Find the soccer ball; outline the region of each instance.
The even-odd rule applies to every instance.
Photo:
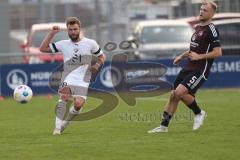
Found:
[[[29,86],[25,85],[21,85],[17,86],[14,90],[14,92],[13,96],[16,101],[20,103],[26,103],[30,101],[32,97],[33,93],[31,88]]]

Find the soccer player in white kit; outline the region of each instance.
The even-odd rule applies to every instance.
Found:
[[[79,114],[86,100],[87,92],[90,81],[85,80],[86,74],[88,72],[96,73],[100,68],[105,61],[105,57],[101,49],[97,43],[93,40],[82,36],[81,31],[81,23],[79,19],[75,17],[69,17],[66,21],[68,35],[70,39],[66,40],[62,40],[55,43],[50,43],[55,34],[59,32],[61,28],[58,26],[53,26],[49,32],[44,39],[40,47],[40,51],[45,52],[51,52],[53,53],[60,52],[63,54],[64,64],[64,70],[65,74],[61,79],[62,85],[59,89],[60,98],[56,106],[56,115],[55,128],[52,135],[60,135],[72,119]],[[65,65],[65,64],[69,62],[81,60],[81,56],[87,56],[91,57],[92,55],[97,57],[97,62],[91,66],[88,64],[80,65],[73,69],[67,69],[67,75],[65,69],[69,66]],[[73,106],[71,106],[68,114],[65,119],[66,107],[67,103],[72,96],[73,98]]]

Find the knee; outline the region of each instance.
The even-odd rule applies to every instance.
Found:
[[[81,97],[76,97],[78,98],[74,98],[74,106],[76,110],[80,110],[84,104],[85,102],[85,100]]]
[[[174,100],[180,100],[182,98],[183,94],[177,90],[173,90],[171,94],[171,99]]]
[[[66,94],[61,94],[60,97],[61,100],[67,102],[69,101],[70,97],[70,95]]]
[[[71,97],[71,92],[70,88],[66,87],[59,89],[60,99],[67,102],[67,100],[68,102]]]

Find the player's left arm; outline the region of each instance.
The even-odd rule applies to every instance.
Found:
[[[90,70],[92,70],[90,71],[94,73],[98,72],[102,65],[104,64],[105,60],[105,56],[103,53],[97,57],[97,62],[91,66]]]
[[[93,46],[92,50],[92,54],[97,57],[97,59],[96,63],[91,66],[90,71],[94,73],[98,72],[101,67],[104,63],[106,58],[105,59],[105,55],[102,51],[98,44],[94,41],[93,40],[93,44],[92,48]]]
[[[220,42],[219,38],[219,34],[218,30],[214,28],[214,30],[209,30],[209,43],[213,48],[213,50],[212,51],[207,53],[208,54],[198,54],[194,52],[190,52],[189,57],[190,59],[194,61],[199,60],[208,59],[212,59],[222,56],[222,51]]]

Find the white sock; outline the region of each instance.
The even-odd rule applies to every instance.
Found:
[[[56,105],[55,115],[56,113],[55,128],[57,129],[61,129],[62,123],[66,112],[66,108],[67,102],[62,100],[59,100],[57,106]]]
[[[69,123],[69,122],[73,120],[75,116],[76,117],[79,113],[80,115],[80,111],[81,112],[83,107],[80,107],[82,108],[78,111],[75,110],[74,106],[71,106],[71,107],[68,114],[66,118],[63,122],[63,125],[61,125],[65,128]]]

